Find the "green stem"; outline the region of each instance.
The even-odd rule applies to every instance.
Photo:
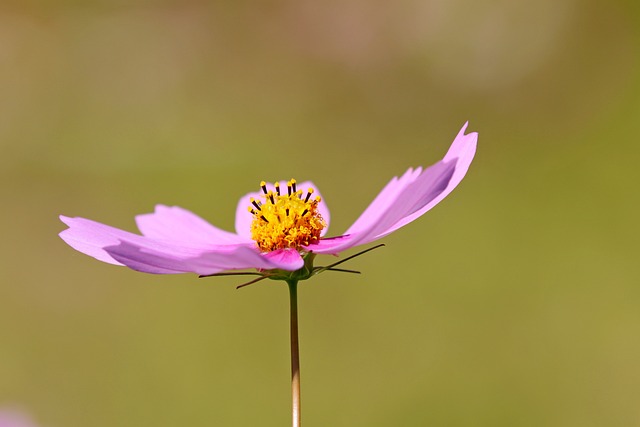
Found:
[[[292,389],[292,427],[300,427],[301,423],[300,378],[299,350],[298,331],[297,296],[297,280],[287,281],[289,289],[290,301],[290,329],[291,351]]]

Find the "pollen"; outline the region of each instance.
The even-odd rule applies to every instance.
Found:
[[[287,182],[287,189],[280,188],[280,183],[275,183],[273,191],[267,189],[266,182],[262,181],[260,185],[263,193],[260,200],[250,199],[251,204],[248,209],[254,217],[251,226],[251,234],[252,238],[263,252],[268,252],[280,249],[293,248],[297,250],[304,250],[304,246],[307,246],[318,241],[321,232],[327,225],[318,210],[318,206],[321,201],[320,196],[312,197],[314,190],[310,187],[306,193],[297,189],[297,182],[293,179]]]

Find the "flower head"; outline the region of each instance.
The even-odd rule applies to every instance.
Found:
[[[442,160],[427,168],[408,169],[402,176],[393,178],[344,234],[334,237],[325,237],[330,221],[329,211],[317,188],[310,182],[298,183],[293,179],[272,184],[260,182],[260,192],[250,193],[240,199],[236,213],[235,233],[224,231],[185,209],[158,205],[153,213],[136,216],[136,223],[142,235],[132,233],[79,217],[59,217],[69,228],[60,233],[60,237],[74,249],[107,263],[122,265],[141,272],[163,274],[192,272],[201,275],[214,275],[228,270],[257,269],[262,272],[275,272],[268,277],[282,278],[282,273],[307,270],[315,254],[335,254],[354,247],[374,242],[416,219],[432,208],[451,192],[464,177],[475,154],[477,139],[476,132],[465,135],[466,123]]]
[[[311,244],[319,241],[322,232],[327,225],[319,211],[318,206],[321,201],[321,197],[310,198],[314,191],[312,187],[308,189],[305,197],[303,199],[302,190],[297,190],[296,180],[292,179],[287,184],[287,194],[281,193],[279,182],[274,183],[275,191],[269,191],[264,181],[260,182],[263,193],[264,203],[250,197],[251,205],[248,210],[253,216],[251,227],[251,237],[262,252],[270,252],[276,250],[288,248],[302,250]]]

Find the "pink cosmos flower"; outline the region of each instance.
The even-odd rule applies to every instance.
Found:
[[[140,215],[135,218],[141,235],[118,229],[84,218],[59,216],[68,228],[60,233],[60,237],[73,248],[101,261],[148,273],[167,274],[192,272],[201,275],[215,275],[229,270],[256,269],[261,272],[274,271],[284,273],[299,271],[317,254],[337,254],[342,251],[376,241],[418,218],[436,205],[458,185],[465,175],[474,157],[477,141],[477,133],[465,134],[465,123],[442,160],[427,168],[408,169],[401,177],[394,177],[346,232],[336,237],[326,237],[330,218],[329,212],[316,187],[310,182],[298,183],[294,180],[272,184],[261,182],[261,192],[250,193],[240,199],[236,214],[235,233],[219,229],[193,213],[182,208],[157,205],[154,213]]]

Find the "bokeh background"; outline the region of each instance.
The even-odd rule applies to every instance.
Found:
[[[639,243],[640,9],[638,1],[556,0],[521,1],[469,0],[204,2],[141,1],[5,0],[0,6],[0,393],[0,407],[24,412],[45,427],[236,426],[283,426],[290,422],[287,286],[272,281],[235,291],[240,279],[145,275],[95,261],[68,248],[56,235],[64,228],[57,215],[82,216],[134,231],[134,215],[152,211],[156,203],[184,206],[223,228],[233,229],[236,201],[264,179],[314,180],[332,212],[331,235],[343,232],[394,174],[439,160],[464,122],[480,134],[477,157],[461,187],[426,216],[383,240],[388,245],[348,264],[364,275],[324,274],[300,285],[303,415],[306,426],[640,426],[640,300]]]

